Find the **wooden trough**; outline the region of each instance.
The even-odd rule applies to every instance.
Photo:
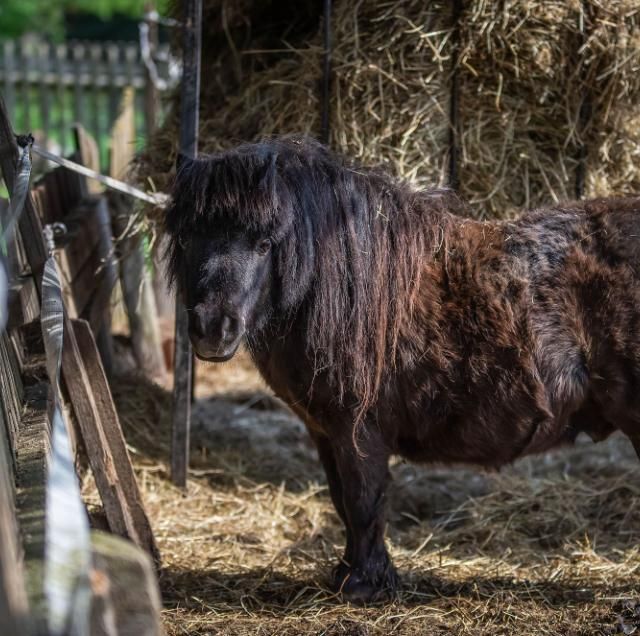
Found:
[[[84,179],[62,167],[45,174],[27,196],[17,229],[5,251],[10,283],[7,328],[0,335],[0,634],[53,634],[50,610],[50,565],[55,555],[48,552],[51,509],[48,499],[52,486],[48,476],[52,446],[52,425],[56,400],[43,341],[43,272],[49,251],[43,237],[43,226],[62,231],[54,251],[62,289],[64,310],[63,327],[61,398],[66,411],[66,430],[77,470],[91,469],[100,494],[111,536],[91,531],[91,566],[78,579],[71,610],[84,614],[90,634],[160,634],[159,597],[155,569],[159,564],[159,555],[134,474],[107,380],[111,361],[109,301],[117,276],[108,203],[104,195],[90,194]],[[0,167],[10,194],[16,190],[16,163],[21,154],[3,104],[0,99]],[[78,629],[78,616],[69,625],[69,633],[84,633]]]

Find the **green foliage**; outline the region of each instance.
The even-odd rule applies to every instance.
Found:
[[[146,5],[153,4],[162,12],[167,4],[167,0],[151,3],[147,0],[0,0],[0,39],[14,38],[31,31],[58,39],[64,36],[64,13],[80,13],[94,15],[103,20],[108,20],[116,14],[134,18],[143,16]]]
[[[1,0],[0,5],[0,38],[13,38],[29,31],[37,31],[57,36],[61,35],[63,20],[63,6],[66,2],[59,0]]]
[[[93,14],[98,16],[104,19],[108,19],[115,14],[125,15],[131,17],[142,17],[147,6],[154,5],[160,12],[164,9],[167,2],[164,0],[155,3],[148,0],[62,0],[66,11],[72,11]]]

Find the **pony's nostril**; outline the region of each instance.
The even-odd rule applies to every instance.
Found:
[[[203,339],[207,336],[209,321],[205,307],[201,304],[197,304],[190,313],[190,330],[193,336]]]
[[[204,337],[206,334],[206,326],[203,317],[200,313],[196,313],[193,317],[192,325],[194,334],[199,337]]]
[[[220,327],[221,335],[223,339],[229,336],[232,329],[232,320],[230,316],[224,315],[222,318]]]

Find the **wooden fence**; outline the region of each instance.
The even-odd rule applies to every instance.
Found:
[[[56,168],[29,186],[30,164],[27,137],[16,138],[0,98],[0,172],[13,199],[10,206],[0,198],[0,218],[5,229],[11,227],[6,258],[0,258],[0,268],[9,273],[6,329],[0,327],[0,634],[38,635],[85,634],[160,636],[159,593],[151,558],[159,565],[159,555],[139,491],[94,335],[104,331],[114,270],[110,217],[106,195],[90,193],[84,178],[64,168]],[[126,539],[90,530],[75,473],[92,468],[110,532]],[[73,158],[82,162],[82,143]],[[23,212],[16,224],[8,221],[18,212]]]
[[[18,40],[5,41],[0,48],[0,86],[7,108],[17,131],[32,131],[38,143],[61,155],[67,154],[73,150],[74,142],[71,133],[71,123],[80,123],[99,142],[101,167],[108,166],[109,133],[117,116],[124,89],[130,86],[134,92],[136,135],[141,144],[156,123],[158,103],[156,96],[158,89],[153,83],[141,52],[142,48],[139,43],[114,41],[105,42],[69,41],[62,43],[51,43],[33,36],[29,36]],[[171,61],[167,44],[158,45],[151,42],[151,50],[160,84],[171,86],[176,74],[176,65]]]

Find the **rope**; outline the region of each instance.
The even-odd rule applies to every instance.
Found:
[[[144,19],[149,22],[154,22],[164,26],[171,27],[180,27],[184,24],[176,19],[163,17],[159,15],[158,11],[152,10],[144,14]]]
[[[18,137],[19,156],[17,164],[14,184],[10,199],[10,206],[5,226],[2,230],[0,237],[0,242],[9,242],[14,228],[18,221],[23,211],[28,191],[32,165],[29,152],[29,148],[33,143],[33,137],[30,135]]]
[[[49,632],[54,635],[69,634],[83,636],[89,633],[90,592],[89,573],[91,565],[91,554],[89,526],[75,470],[73,454],[59,399],[59,383],[63,341],[64,319],[64,309],[61,286],[55,259],[51,254],[45,264],[42,287],[41,325],[45,348],[48,376],[52,386],[54,405],[51,438],[51,452],[47,471],[45,531],[45,575],[44,586],[47,603]]]
[[[168,199],[168,195],[161,193],[147,193],[124,182],[114,178],[105,175],[65,158],[49,152],[36,144],[33,144],[32,149],[35,153],[48,160],[89,178],[96,180],[110,188],[129,195],[159,207],[164,207]]]
[[[138,26],[139,28],[139,41],[141,58],[147,69],[149,79],[158,91],[165,91],[174,86],[175,81],[171,84],[166,80],[160,77],[157,66],[153,58],[150,39],[150,25],[146,22],[140,22]]]

